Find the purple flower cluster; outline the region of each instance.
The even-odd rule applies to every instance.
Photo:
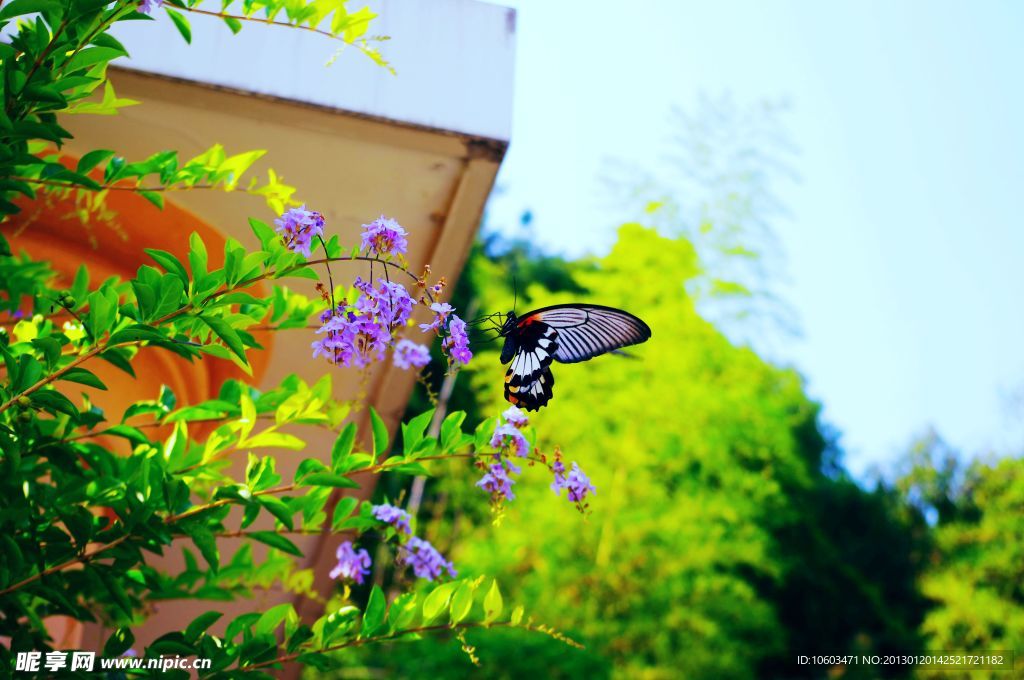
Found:
[[[517,428],[524,428],[528,423],[528,418],[526,414],[516,406],[511,406],[502,413],[502,417],[511,425]]]
[[[513,406],[501,414],[506,422],[499,421],[489,443],[496,451],[493,455],[494,462],[488,465],[485,474],[475,485],[491,493],[493,504],[500,505],[503,501],[515,499],[512,487],[516,480],[510,475],[519,475],[522,469],[502,454],[526,457],[529,453],[529,443],[519,428],[524,427],[528,424],[528,419],[522,411]]]
[[[394,366],[401,369],[421,368],[430,362],[429,346],[398,338],[398,330],[407,325],[417,303],[404,285],[386,279],[375,283],[357,277],[353,285],[358,292],[354,303],[343,301],[335,306],[333,287],[329,295],[320,284],[318,288],[325,299],[331,299],[332,305],[320,317],[319,337],[312,345],[312,357],[324,357],[333,364],[363,369],[374,362],[382,361],[388,349],[392,349]],[[467,364],[473,355],[469,347],[467,324],[455,314],[451,304],[436,302],[430,305],[435,317],[431,323],[421,324],[423,332],[432,331],[442,338],[442,350],[448,360],[449,368]],[[383,216],[363,226],[361,251],[373,257],[382,258],[398,257],[403,269],[406,263],[402,257],[408,250],[407,231],[394,220]],[[303,206],[286,212],[276,221],[277,229],[289,249],[310,256],[313,238],[323,238],[324,216]],[[422,278],[417,279],[418,286],[436,295],[443,290],[445,284],[443,276],[436,285],[427,287],[426,278],[431,270],[426,266]]]
[[[415,576],[433,581],[446,572],[452,577],[456,577],[457,573],[452,563],[446,560],[428,541],[412,535],[411,516],[407,511],[387,503],[371,506],[371,513],[374,518],[393,527],[398,534],[397,539],[399,543],[398,562],[412,566]],[[370,573],[371,559],[366,549],[356,549],[350,540],[340,545],[337,551],[338,563],[330,573],[332,579],[344,578],[361,585],[364,581],[364,577]]]
[[[415,303],[404,286],[400,284],[387,281],[380,281],[377,288],[373,288],[371,283],[357,277],[354,285],[362,294],[356,303],[356,310],[374,316],[389,329],[406,325]]]
[[[393,362],[396,367],[404,370],[413,367],[421,368],[430,362],[430,354],[429,350],[426,346],[414,342],[408,339],[402,339],[395,346],[393,352]]]
[[[494,432],[489,443],[491,447],[519,457],[527,457],[530,449],[529,444],[520,429],[528,424],[528,419],[524,413],[514,405],[501,414],[507,422],[502,424],[499,418],[499,423]]]
[[[448,326],[448,336],[442,340],[442,350],[449,358],[449,362],[461,363],[463,365],[467,365],[472,358],[473,354],[469,348],[469,342],[465,322],[456,315],[452,314]]]
[[[551,467],[554,477],[551,487],[555,494],[559,496],[562,489],[567,489],[568,500],[576,504],[582,509],[585,500],[588,494],[596,495],[596,489],[589,479],[579,467],[578,463],[573,462],[569,474],[565,474],[565,467],[561,460],[555,460]]]
[[[141,0],[138,9],[139,12],[145,14],[149,14],[163,6],[163,0]]]
[[[516,480],[509,474],[520,474],[522,469],[509,460],[498,457],[498,461],[491,464],[482,478],[475,485],[489,492],[494,503],[498,504],[506,500],[514,500],[515,496],[512,490],[512,486]]]
[[[351,580],[358,584],[363,584],[365,576],[370,573],[371,560],[368,552],[364,549],[355,550],[351,541],[346,541],[339,546],[336,553],[338,563],[329,574],[331,579],[343,578]]]
[[[294,252],[303,254],[307,258],[311,256],[311,249],[313,237],[322,237],[325,222],[322,213],[306,210],[304,205],[299,208],[290,209],[275,220],[276,231],[281,234],[287,248]],[[163,0],[143,0],[144,3],[150,1],[158,8]]]
[[[382,216],[370,223],[363,225],[362,240],[361,247],[364,252],[380,257],[387,257],[405,254],[408,248],[407,231],[395,220]]]
[[[312,343],[313,357],[324,356],[332,363],[349,367],[365,368],[370,362],[381,360],[391,340],[391,334],[388,328],[378,323],[370,316],[350,311],[346,312],[334,310],[316,333],[325,333],[324,337]]]
[[[375,518],[392,526],[399,532],[411,535],[412,531],[410,523],[411,517],[409,513],[395,506],[386,503],[373,506],[372,513]]]
[[[368,282],[357,277],[354,286],[362,293],[353,307],[347,310],[327,310],[321,317],[322,327],[316,332],[325,336],[312,344],[314,357],[324,356],[333,363],[349,367],[365,368],[370,362],[383,360],[385,350],[393,343],[393,329],[405,325],[411,315],[414,303],[405,287],[400,284],[383,281],[375,288]]]
[[[446,324],[448,317],[454,309],[450,304],[435,302],[429,307],[435,314],[434,320],[429,324],[420,324],[421,331],[426,332],[432,330],[439,332],[443,329]]]
[[[467,365],[474,355],[470,349],[466,323],[459,317],[453,313],[454,309],[450,304],[435,302],[430,307],[435,314],[433,321],[428,324],[419,324],[423,332],[433,331],[442,336],[442,352],[449,358],[449,365],[458,364]]]
[[[415,575],[419,578],[423,578],[432,581],[439,577],[446,570],[453,579],[458,575],[450,561],[446,561],[440,553],[426,540],[416,537],[410,537],[403,547],[402,561],[412,566]]]

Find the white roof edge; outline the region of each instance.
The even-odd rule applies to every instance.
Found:
[[[311,32],[247,22],[240,33],[234,36],[223,22],[213,17],[191,14],[192,44],[187,46],[167,16],[158,10],[156,22],[122,22],[113,31],[131,53],[130,59],[114,61],[115,66],[361,114],[402,123],[508,142],[511,134],[515,30],[515,9],[469,0],[368,0],[367,4],[378,16],[371,25],[370,34],[389,36],[390,40],[379,44],[382,54],[398,72],[393,75],[353,48],[347,48],[330,67],[325,65],[341,44]]]

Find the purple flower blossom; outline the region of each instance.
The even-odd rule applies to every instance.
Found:
[[[432,323],[428,324],[420,324],[421,331],[424,332],[431,330],[439,331],[444,325],[449,314],[455,310],[449,303],[440,303],[436,302],[431,304],[430,309],[435,312],[435,317]]]
[[[451,318],[448,324],[448,336],[442,342],[442,349],[451,361],[465,365],[469,363],[473,355],[469,347],[469,342],[465,322],[455,314],[451,314]]]
[[[373,506],[372,512],[374,517],[380,521],[384,522],[391,525],[398,531],[409,535],[413,534],[410,526],[411,515],[400,508],[385,503],[380,505]]]
[[[355,550],[351,541],[346,541],[339,546],[336,553],[338,563],[329,575],[331,579],[343,578],[352,580],[358,584],[362,584],[365,576],[370,573],[371,559],[366,549]]]
[[[384,281],[380,283],[376,298],[377,312],[385,322],[392,327],[404,326],[411,315],[415,303],[405,287],[401,284]]]
[[[458,575],[451,562],[445,560],[441,554],[426,540],[416,537],[411,537],[403,547],[404,554],[402,558],[404,562],[411,565],[416,577],[432,581],[437,578],[446,570],[453,579]]]
[[[307,211],[304,205],[299,208],[294,208],[287,211],[275,220],[276,231],[281,234],[287,248],[294,252],[303,254],[307,258],[311,256],[311,246],[313,238],[323,235],[324,219],[321,213],[314,211]]]
[[[554,479],[551,485],[551,490],[557,494],[555,495],[560,495],[560,490],[566,486],[565,467],[562,461],[556,459],[551,467],[553,473]]]
[[[381,323],[391,328],[405,325],[411,313],[415,303],[403,285],[380,280],[378,288],[374,289],[369,282],[364,281],[361,277],[357,277],[354,286],[362,293],[356,304],[356,310],[378,317]]]
[[[155,10],[163,6],[163,0],[141,0],[138,9],[138,11],[144,14],[151,14]]]
[[[369,253],[383,257],[399,255],[407,252],[408,244],[406,236],[408,232],[395,220],[382,216],[370,223],[363,225],[361,249]]]
[[[559,495],[562,489],[568,489],[568,500],[578,504],[582,504],[588,494],[596,495],[596,489],[591,483],[589,479],[579,467],[578,463],[574,462],[568,475],[564,474],[564,466],[559,460],[551,467],[556,476],[552,486],[553,491]]]
[[[490,445],[492,448],[505,450],[509,453],[523,458],[529,454],[529,445],[523,434],[516,427],[510,423],[498,425],[495,430],[490,441]]]
[[[528,418],[525,413],[515,406],[511,406],[501,414],[508,423],[517,428],[525,427],[528,423]]]
[[[395,345],[393,353],[393,362],[396,367],[404,370],[414,366],[420,368],[427,365],[430,361],[430,354],[429,350],[426,346],[414,342],[408,339],[402,339]]]
[[[506,468],[500,461],[489,466],[488,471],[475,485],[491,493],[492,497],[495,502],[500,502],[504,500],[512,500],[516,497],[512,491],[512,484],[516,481],[510,477]],[[512,469],[518,472],[518,467],[512,466]]]
[[[365,313],[358,314],[354,312],[335,312],[321,327],[317,332],[326,334],[323,338],[312,343],[313,357],[324,356],[332,363],[349,367],[365,368],[370,362],[381,360],[392,339],[390,330],[375,321],[373,317]]]

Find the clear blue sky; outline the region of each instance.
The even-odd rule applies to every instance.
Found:
[[[619,2],[520,0],[518,6],[518,54],[513,143],[499,182],[505,191],[491,203],[495,224],[513,224],[520,209],[531,208],[543,244],[567,253],[601,252],[615,229],[599,180],[610,158],[652,164],[662,157],[673,105],[690,109],[699,95],[729,93],[740,102],[785,96],[793,104],[787,127],[800,152],[794,162],[800,181],[778,186],[791,215],[773,225],[783,245],[788,286],[780,290],[798,316],[802,334],[783,354],[808,377],[810,393],[825,402],[827,419],[841,429],[849,467],[861,474],[873,463],[884,467],[924,428],[933,424],[951,443],[973,453],[1020,443],[1004,395],[1024,385],[1024,237],[1020,206],[1024,186],[1024,4],[1015,0],[862,2],[714,2],[686,0]]]

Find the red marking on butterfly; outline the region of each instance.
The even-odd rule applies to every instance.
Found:
[[[505,341],[500,359],[503,364],[511,362],[505,377],[504,395],[506,400],[529,411],[538,410],[549,402],[553,394],[554,377],[550,367],[553,360],[562,363],[578,363],[624,347],[644,342],[651,337],[651,330],[642,320],[624,310],[593,304],[561,304],[538,309],[519,317],[509,311],[501,329]]]

